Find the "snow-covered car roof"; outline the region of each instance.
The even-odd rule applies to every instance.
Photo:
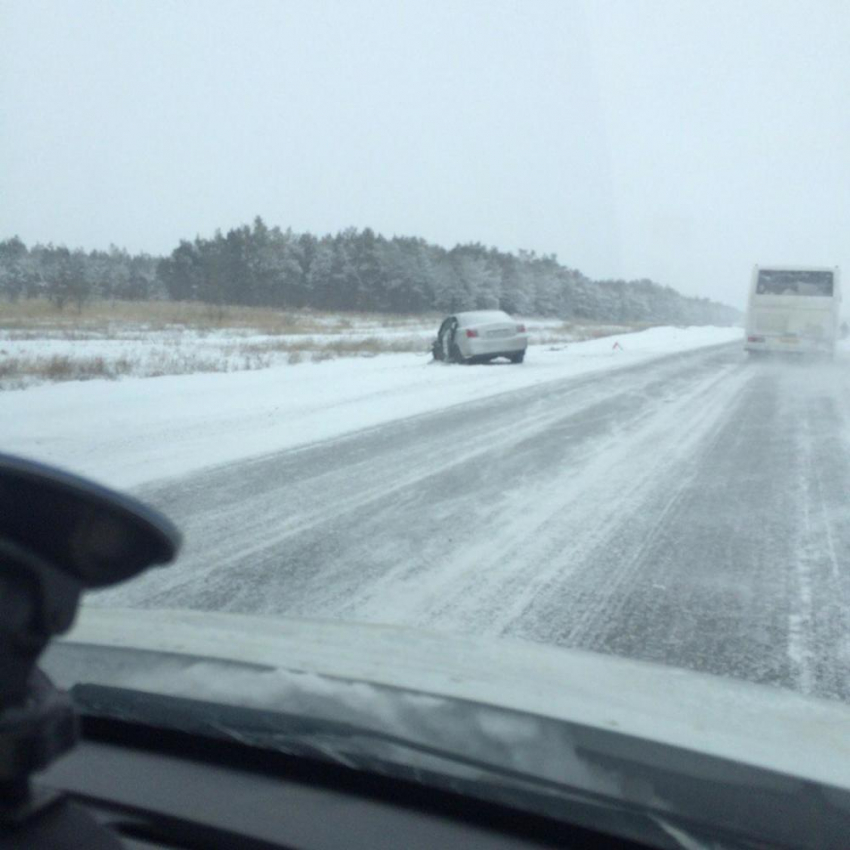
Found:
[[[503,321],[512,321],[510,316],[502,310],[490,310],[488,311],[474,311],[457,313],[456,316],[460,326],[468,326],[472,325]]]

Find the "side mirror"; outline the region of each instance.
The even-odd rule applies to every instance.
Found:
[[[51,638],[68,630],[74,621],[80,596],[85,590],[109,586],[136,575],[151,566],[173,560],[180,546],[180,533],[168,520],[135,500],[81,478],[41,464],[0,454],[0,826],[32,818],[46,806],[45,797],[32,794],[29,775],[43,768],[74,745],[77,735],[75,713],[67,696],[56,690],[35,664]]]
[[[180,544],[180,533],[167,519],[138,501],[74,475],[38,463],[0,454],[0,541],[14,546],[46,562],[62,574],[78,582],[85,589],[105,587],[135,575],[149,566],[168,562],[175,556]]]

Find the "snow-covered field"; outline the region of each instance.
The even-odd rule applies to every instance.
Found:
[[[5,451],[60,465],[116,487],[131,487],[217,465],[303,445],[414,415],[455,407],[451,415],[462,415],[464,402],[540,384],[574,376],[615,369],[676,353],[741,339],[740,328],[661,328],[567,344],[539,344],[532,346],[522,367],[500,363],[469,367],[433,363],[426,351],[269,366],[263,369],[113,380],[64,381],[0,393],[0,447]],[[43,350],[44,339],[16,341]],[[80,341],[55,340],[48,345],[78,345]],[[430,325],[420,329],[425,342],[434,331]],[[547,327],[542,322],[531,329],[541,336]],[[118,340],[117,344],[148,344],[144,341]]]
[[[77,316],[67,314],[27,315],[17,322],[14,316],[5,324],[0,318],[0,390],[22,389],[46,382],[127,377],[155,377],[201,373],[246,371],[354,356],[369,357],[387,353],[426,353],[435,334],[441,317],[377,316],[358,314],[262,311],[235,308],[220,319],[195,312],[183,317],[178,305],[172,316],[150,308],[157,321],[145,321],[143,307],[136,309],[143,315],[113,315],[107,307]],[[520,318],[527,326],[532,345],[563,344],[633,330],[635,326]]]
[[[850,526],[845,505],[850,463],[847,351],[834,362],[748,358],[739,340],[701,347],[730,337],[730,332],[657,330],[630,338],[585,343],[557,351],[534,351],[523,366],[468,367],[432,365],[410,354],[320,364],[275,371],[199,377],[197,386],[230,387],[230,399],[163,393],[171,408],[157,420],[123,421],[124,446],[110,427],[105,451],[78,459],[117,478],[175,475],[140,485],[136,494],[171,518],[183,530],[185,545],[177,563],[91,597],[90,605],[344,620],[493,638],[504,637],[652,661],[848,701],[850,581],[843,565],[850,562]],[[114,383],[182,388],[189,378]],[[244,460],[208,468],[223,452],[245,455]],[[86,444],[83,436],[73,435],[64,452]],[[209,401],[198,418],[190,408]]]
[[[362,622],[489,637],[503,637],[651,661],[847,701],[848,638],[850,531],[845,505],[850,466],[849,340],[834,363],[747,358],[739,329],[657,328],[566,345],[534,345],[523,365],[458,366],[433,363],[425,353],[381,354],[239,372],[57,383],[0,393],[0,443],[3,449],[65,466],[135,493],[178,523],[186,540],[178,563],[92,597],[91,606],[226,612]]]

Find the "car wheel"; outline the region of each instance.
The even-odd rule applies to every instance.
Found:
[[[462,364],[467,363],[456,343],[452,343],[450,347],[450,361],[455,363]]]
[[[520,364],[524,362],[525,350],[518,352],[509,355],[510,361],[515,364]]]

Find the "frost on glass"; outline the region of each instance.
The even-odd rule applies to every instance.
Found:
[[[789,295],[831,297],[833,293],[833,273],[828,271],[759,270],[756,293],[767,295]]]

